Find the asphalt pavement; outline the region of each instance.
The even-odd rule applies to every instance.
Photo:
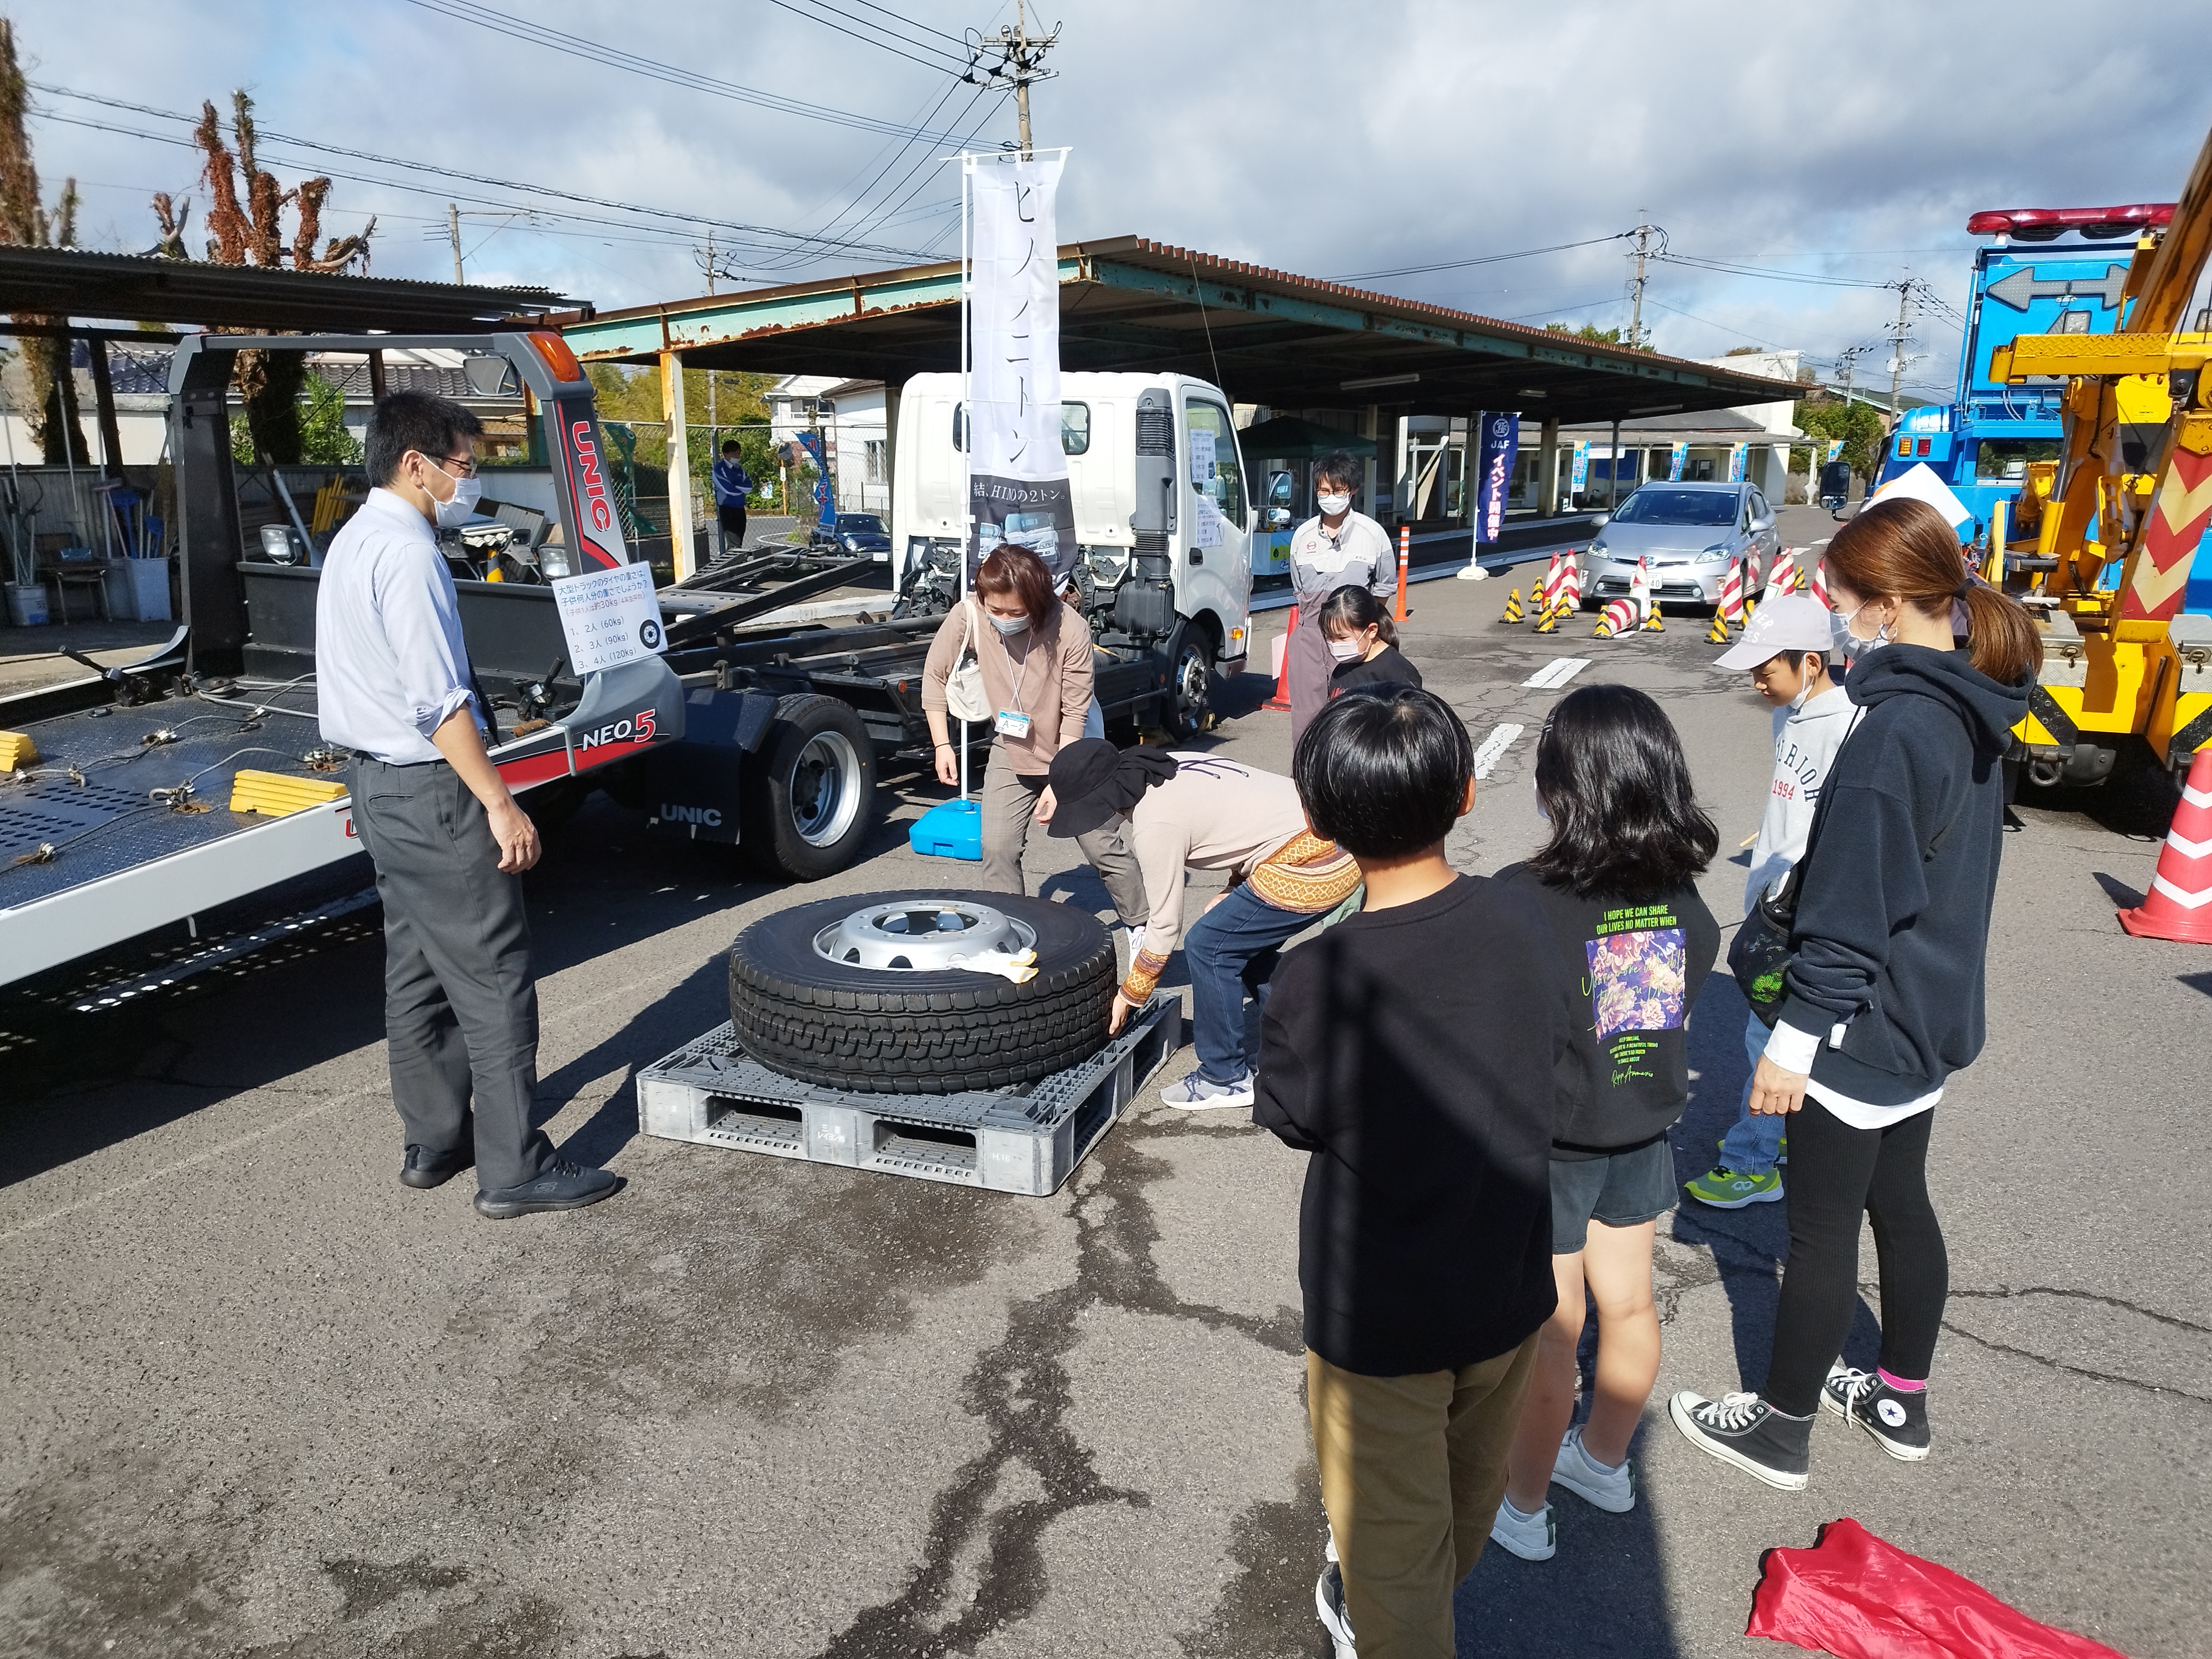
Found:
[[[810,889],[772,888],[595,799],[528,880],[542,977],[541,1108],[556,1143],[627,1176],[628,1188],[593,1211],[495,1224],[475,1217],[465,1178],[428,1194],[403,1188],[380,1039],[379,942],[364,924],[100,1015],[0,1000],[0,1271],[10,1290],[0,1351],[0,1650],[10,1655],[523,1656],[1316,1656],[1327,1652],[1312,1611],[1323,1530],[1304,1413],[1294,1250],[1302,1159],[1232,1113],[1183,1114],[1156,1094],[1194,1062],[1186,1047],[1057,1196],[1024,1199],[640,1137],[634,1073],[726,1017],[723,951],[744,924],[798,898],[946,883],[948,866],[906,850],[902,824],[940,794],[908,778],[861,864]],[[1842,1516],[2136,1659],[2202,1654],[2212,1473],[2212,1184],[2202,1050],[2212,951],[2126,938],[2112,915],[2150,882],[2162,786],[2136,779],[2099,796],[2027,801],[2006,846],[1990,962],[1989,1048],[1938,1108],[1931,1169],[1954,1285],[1931,1395],[1934,1456],[1907,1467],[1831,1418],[1816,1426],[1811,1488],[1777,1493],[1694,1451],[1663,1420],[1666,1394],[1758,1384],[1785,1235],[1784,1205],[1662,1222],[1657,1267],[1666,1357],[1638,1457],[1639,1506],[1616,1517],[1558,1492],[1559,1556],[1537,1565],[1490,1550],[1459,1592],[1462,1654],[1738,1656],[1761,1553]],[[1558,658],[1652,691],[1676,720],[1724,849],[1703,889],[1724,923],[1734,920],[1770,767],[1767,713],[1738,679],[1713,673],[1702,617],[1669,617],[1663,635],[1592,641],[1588,617],[1547,638],[1497,622],[1512,580],[1417,586],[1404,648],[1497,759],[1448,850],[1462,870],[1487,872],[1537,844],[1531,753],[1553,690],[1522,684]],[[1694,1093],[1674,1141],[1682,1177],[1704,1169],[1743,1085],[1741,999],[1719,972],[1693,1015]],[[1224,687],[1220,749],[1284,770],[1288,727],[1249,675]],[[1029,870],[1047,895],[1103,910],[1104,892],[1064,843],[1039,841]],[[1826,516],[1797,511],[1788,538],[1825,533]],[[1868,1364],[1870,1312],[1847,1351]]]

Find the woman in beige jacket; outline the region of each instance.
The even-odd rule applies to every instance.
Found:
[[[921,701],[933,739],[935,776],[948,787],[959,783],[959,755],[949,732],[946,680],[969,653],[975,659],[995,728],[980,793],[983,890],[1024,893],[1021,860],[1051,759],[1064,745],[1080,739],[1093,691],[1093,648],[1090,627],[1076,610],[1060,602],[1043,561],[1025,547],[1002,544],[977,568],[974,593],[953,610],[936,635],[925,663]],[[1085,859],[1097,870],[1126,927],[1142,927],[1148,916],[1145,885],[1134,860],[1111,824],[1075,839]]]

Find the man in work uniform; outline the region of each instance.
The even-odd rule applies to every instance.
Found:
[[[1328,703],[1334,661],[1317,618],[1321,605],[1337,587],[1359,586],[1386,599],[1398,588],[1395,557],[1386,532],[1374,519],[1352,510],[1351,500],[1362,469],[1345,453],[1338,450],[1317,463],[1314,482],[1319,515],[1304,523],[1293,534],[1288,555],[1298,621],[1289,638],[1285,657],[1293,748],[1307,724]]]
[[[754,483],[743,463],[738,442],[734,439],[723,441],[720,458],[711,469],[722,553],[742,550],[746,532],[748,500]]]
[[[386,1006],[391,1087],[407,1139],[401,1181],[413,1188],[436,1188],[473,1164],[478,1170],[477,1212],[492,1219],[592,1205],[620,1188],[618,1176],[561,1160],[532,1121],[538,1018],[520,874],[538,860],[539,838],[486,753],[453,586],[433,527],[465,521],[478,499],[473,445],[482,424],[456,403],[405,390],[386,397],[371,416],[366,440],[369,497],[334,538],[318,589],[316,635],[318,702],[324,740],[353,753],[353,825],[375,865],[386,937]]]

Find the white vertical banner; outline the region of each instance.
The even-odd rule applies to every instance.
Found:
[[[1068,468],[1062,445],[1055,198],[1066,155],[1062,150],[1031,157],[980,155],[965,158],[971,196],[967,442],[969,507],[975,530],[969,553],[969,571],[1004,541],[1027,546],[1038,554],[1059,584],[1073,570],[1077,551]]]

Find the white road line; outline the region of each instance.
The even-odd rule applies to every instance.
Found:
[[[1474,766],[1474,776],[1479,780],[1488,777],[1506,749],[1522,733],[1524,727],[1519,724],[1503,724],[1494,728],[1486,738],[1475,753]]]
[[[1589,664],[1589,659],[1569,658],[1555,659],[1522,684],[1524,687],[1541,689],[1555,689],[1563,685]]]

